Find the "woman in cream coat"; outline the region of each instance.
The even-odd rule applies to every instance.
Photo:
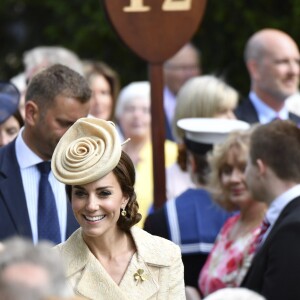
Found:
[[[179,247],[169,241],[149,234],[134,225],[141,219],[134,189],[135,177],[134,167],[128,155],[122,151],[118,133],[113,123],[99,119],[82,118],[78,120],[65,134],[61,139],[56,148],[52,160],[52,170],[57,179],[66,184],[71,201],[74,214],[81,227],[64,243],[56,246],[66,264],[66,274],[75,293],[89,299],[128,300],[141,299],[185,299],[183,273],[183,266]]]

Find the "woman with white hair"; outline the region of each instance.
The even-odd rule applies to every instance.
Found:
[[[151,132],[150,92],[150,83],[145,81],[146,82],[133,82],[123,88],[119,95],[116,108],[116,118],[118,122],[125,140],[130,138],[130,143],[125,144],[123,149],[130,157],[135,165],[136,173],[136,180],[135,189],[139,200],[140,212],[142,215],[142,221],[139,223],[142,228],[144,220],[152,206],[153,200],[153,166]],[[165,141],[165,154],[166,168],[176,161],[177,151],[176,143],[169,141]]]
[[[249,290],[245,288],[225,288],[215,292],[203,299],[206,300],[266,300],[264,297],[253,291]]]

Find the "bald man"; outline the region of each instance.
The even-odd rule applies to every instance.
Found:
[[[172,126],[172,122],[174,114],[176,103],[176,96],[179,90],[186,81],[191,78],[197,76],[201,74],[201,56],[199,51],[192,43],[186,43],[176,54],[166,61],[163,67],[165,87],[164,88],[164,108],[166,120],[166,138],[170,140],[174,140],[173,135],[171,130]]]
[[[299,49],[295,41],[289,35],[282,31],[274,29],[262,29],[251,36],[246,45],[244,55],[246,66],[250,75],[251,85],[251,89],[248,98],[241,102],[235,112],[237,118],[253,124],[258,122],[264,124],[276,119],[280,119],[284,120],[289,119],[300,124],[300,118],[294,114],[288,112],[285,100],[298,91],[300,67],[299,66],[300,56]]]

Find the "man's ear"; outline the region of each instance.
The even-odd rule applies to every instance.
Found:
[[[257,159],[256,162],[259,172],[260,175],[264,175],[265,174],[267,170],[267,166],[261,159]]]
[[[25,119],[28,124],[32,126],[37,123],[39,113],[39,109],[36,103],[30,100],[25,103]]]
[[[251,59],[247,61],[246,65],[249,73],[250,73],[251,77],[252,77],[257,80],[259,79],[259,74],[258,65],[256,61],[252,59]]]

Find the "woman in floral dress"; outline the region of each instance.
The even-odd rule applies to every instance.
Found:
[[[210,159],[212,171],[210,183],[216,201],[225,208],[230,211],[238,209],[239,213],[227,220],[220,232],[213,248],[200,274],[199,281],[199,287],[204,297],[219,289],[227,287],[235,287],[239,286],[245,275],[250,265],[255,252],[256,241],[260,232],[260,226],[266,209],[265,205],[252,199],[247,188],[245,181],[244,171],[246,164],[249,148],[250,131],[232,133],[224,143],[215,147]]]

